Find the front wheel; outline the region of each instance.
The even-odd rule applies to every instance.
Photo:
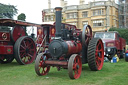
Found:
[[[82,64],[80,56],[76,54],[75,54],[71,55],[71,57],[69,58],[68,67],[69,77],[72,79],[78,79],[80,77],[82,69]]]
[[[88,55],[87,53],[88,64],[91,70],[96,71],[101,70],[103,66],[104,58],[104,49],[102,40],[98,38],[92,38],[94,39],[90,40],[88,47]]]
[[[50,66],[48,66],[45,64],[45,60],[48,60],[49,56],[47,54],[41,53],[39,54],[38,55],[35,61],[35,73],[36,71],[37,75],[42,76],[48,74],[49,70],[50,70]]]

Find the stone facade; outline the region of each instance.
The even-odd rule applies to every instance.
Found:
[[[82,29],[85,24],[87,24],[91,25],[91,26],[93,30],[93,32],[100,31],[105,31],[107,28],[107,30],[112,27],[119,27],[118,18],[118,5],[113,1],[97,1],[95,2],[91,2],[88,4],[77,5],[67,6],[63,7],[62,16],[63,16],[62,21],[62,22],[72,24],[77,26],[77,28]],[[55,20],[55,11],[54,9],[48,10],[50,9],[44,9],[43,12],[45,12],[44,17],[44,22],[54,22]]]

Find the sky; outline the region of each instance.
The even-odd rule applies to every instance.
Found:
[[[26,16],[26,21],[28,22],[40,24],[42,23],[42,10],[44,9],[48,9],[48,0],[0,0],[0,3],[8,5],[10,5],[8,4],[16,6],[17,10],[18,8],[18,14],[13,18],[16,20],[18,15],[22,13],[24,13]],[[60,0],[51,0],[51,8],[59,7],[60,5]],[[68,5],[77,5],[79,4],[79,0],[63,0],[68,2],[67,6]],[[95,1],[93,0],[85,0],[85,4],[87,4],[88,2]],[[96,1],[105,1],[107,0],[94,0]]]
[[[48,9],[48,0],[0,0],[0,3],[7,4],[8,6],[8,4],[16,6],[17,10],[18,8],[18,14],[13,18],[16,19],[17,19],[17,16],[22,13],[25,13],[26,17],[26,21],[29,22],[40,24],[42,23],[42,10],[44,9]],[[51,7],[54,8],[60,6],[60,0],[51,0]],[[78,5],[79,4],[79,0],[64,0],[68,2],[68,5]],[[92,1],[94,0],[85,0],[85,2],[86,4],[91,1]],[[99,1],[100,0],[96,0],[94,1]]]

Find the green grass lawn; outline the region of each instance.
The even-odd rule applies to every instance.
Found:
[[[61,71],[57,71],[57,69],[55,68],[51,68],[50,72],[45,76],[37,76],[34,69],[34,63],[29,65],[20,65],[15,61],[9,64],[0,64],[0,85],[128,85],[128,62],[125,62],[123,59],[116,63],[105,62],[103,67],[101,71],[90,71],[90,70],[87,64],[83,65],[83,68],[82,73],[80,78],[76,80],[71,80],[68,75],[68,71],[65,69],[61,69]]]

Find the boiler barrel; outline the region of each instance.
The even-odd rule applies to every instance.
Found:
[[[75,54],[76,52],[76,54],[80,52],[81,52],[82,48],[82,47],[81,43],[77,43],[73,41],[68,41],[58,40],[54,40],[50,43],[49,47],[49,51],[52,57],[57,58],[61,57],[63,55],[68,55]]]
[[[77,43],[73,41],[66,41],[66,42],[68,46],[68,53],[66,54],[73,54],[81,52],[82,48],[82,47],[81,43]]]

